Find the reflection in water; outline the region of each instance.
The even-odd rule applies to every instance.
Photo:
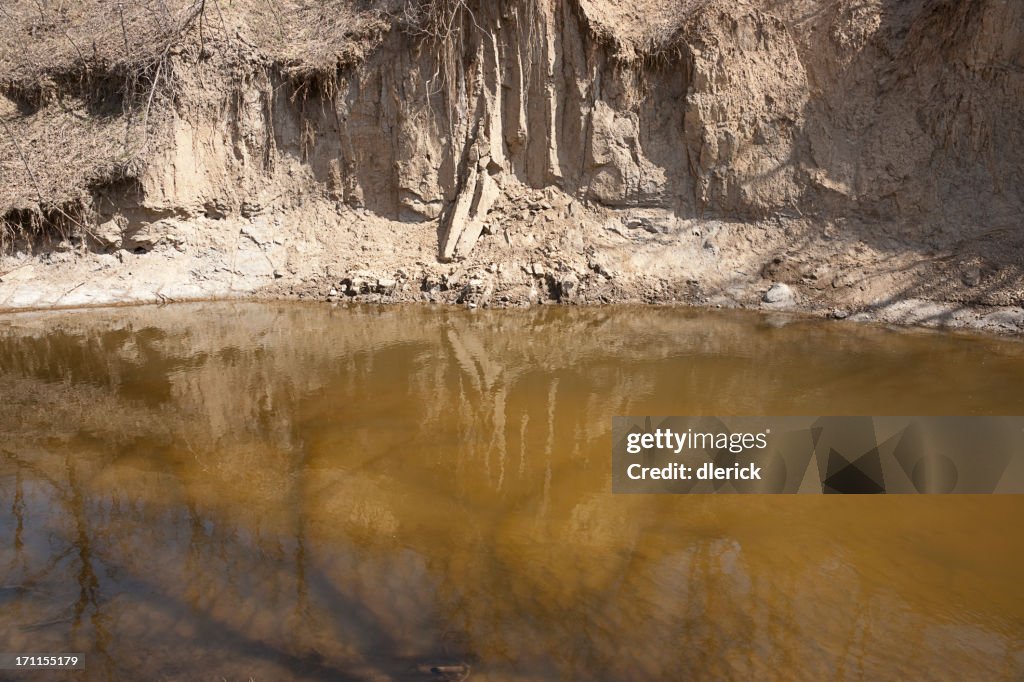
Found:
[[[612,309],[475,312],[422,308],[360,309],[228,303],[7,316],[0,327],[0,650],[84,651],[88,670],[72,679],[435,679],[428,666],[469,664],[472,679],[692,679],[696,678],[1019,679],[1023,673],[1024,542],[1015,527],[1024,507],[1020,497],[748,497],[614,496],[610,494],[610,417],[631,414],[1024,414],[1024,345],[1008,341],[802,322],[787,324],[757,316],[658,309]]]

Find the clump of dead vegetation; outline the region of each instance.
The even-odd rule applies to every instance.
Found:
[[[131,94],[133,88],[153,82],[157,71],[179,40],[195,22],[204,16],[205,0],[151,0],[140,2],[108,2],[104,0],[13,0],[0,7],[5,23],[0,32],[0,86],[7,95],[28,106],[39,107],[64,97],[78,97],[95,106],[108,106]]]
[[[693,17],[712,4],[713,0],[579,0],[579,4],[592,34],[601,42],[610,47],[613,55],[622,65],[633,65],[655,62],[678,55],[687,24]]]
[[[267,64],[298,84],[318,83],[321,90],[329,90],[339,71],[359,63],[377,45],[406,0],[8,0],[0,9],[0,241],[55,227],[62,234],[88,216],[90,197],[96,187],[137,177],[153,149],[158,146],[182,84],[209,62],[228,79],[240,65]]]
[[[259,54],[299,91],[313,89],[326,96],[333,94],[339,73],[361,63],[380,43],[392,24],[391,18],[402,0],[261,0],[257,2],[233,2],[228,21],[234,25],[234,36],[228,36],[227,41],[237,40],[235,47],[249,54]]]
[[[90,187],[135,176],[142,165],[144,149],[155,124],[153,115],[167,100],[173,84],[172,62],[197,22],[203,23],[207,0],[153,0],[149,2],[106,2],[99,0],[15,0],[0,7],[4,22],[0,31],[0,224],[0,240],[51,230],[63,235],[83,229],[91,209]]]
[[[384,0],[317,2],[305,0],[277,0],[277,3],[254,5],[245,18],[255,46],[267,54],[299,91],[310,87],[324,96],[331,97],[340,72],[363,61],[380,43],[387,32],[394,28],[421,39],[429,40],[442,57],[444,75],[455,71],[454,60],[461,56],[466,44],[465,29],[475,23],[472,2],[468,0]]]

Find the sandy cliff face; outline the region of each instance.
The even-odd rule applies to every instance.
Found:
[[[853,312],[903,306],[949,317],[957,304],[1020,305],[1024,196],[1024,5],[1000,0],[818,3],[805,0],[714,1],[507,0],[500,2],[443,2],[445,23],[416,23],[396,10],[359,63],[327,72],[296,69],[254,44],[237,16],[209,24],[202,49],[172,58],[177,93],[166,100],[163,133],[137,172],[115,182],[92,182],[94,250],[121,254],[104,269],[121,275],[128,261],[160,286],[143,285],[146,294],[177,298],[259,290],[326,295],[367,295],[511,303],[551,297],[585,301],[634,299],[753,305],[773,283],[787,287],[775,305]],[[0,288],[9,305],[85,302],[80,288],[69,301],[14,293],[5,281]],[[17,163],[4,163],[5,182],[18,182]],[[136,276],[123,282],[124,291],[138,288]]]

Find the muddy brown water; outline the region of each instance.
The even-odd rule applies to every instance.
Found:
[[[238,680],[456,679],[487,680],[834,679],[1020,679],[1024,674],[1023,497],[617,496],[610,494],[610,418],[627,414],[1024,414],[1024,342],[691,310],[623,308],[477,312],[421,307],[347,309],[295,304],[220,303],[0,316],[0,651],[84,651],[87,670],[74,673],[1,673],[11,679]]]

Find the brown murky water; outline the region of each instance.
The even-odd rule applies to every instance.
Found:
[[[421,307],[378,309],[230,303],[0,316],[0,651],[81,651],[88,659],[82,673],[0,673],[13,679],[234,680],[446,679],[422,666],[467,666],[470,680],[845,679],[1020,679],[1024,673],[1024,497],[751,497],[613,496],[610,492],[610,421],[618,414],[1024,414],[1023,342],[658,308],[473,312]]]

